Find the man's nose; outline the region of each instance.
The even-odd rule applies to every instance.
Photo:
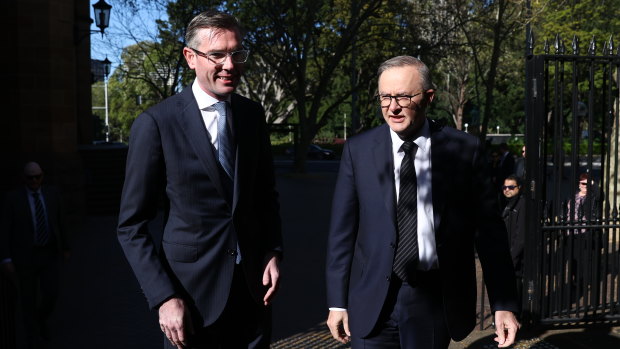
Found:
[[[391,98],[390,101],[389,110],[391,111],[395,111],[400,110],[403,108],[397,103],[396,98]]]
[[[234,68],[234,63],[232,59],[232,55],[228,54],[222,64],[222,69],[230,70]]]

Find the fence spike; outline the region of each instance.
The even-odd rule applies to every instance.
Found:
[[[579,55],[579,38],[575,35],[573,36],[572,45],[573,55]]]
[[[595,55],[596,53],[596,42],[594,34],[593,36],[590,43],[588,53],[590,55]]]
[[[526,50],[527,55],[531,55],[533,54],[534,46],[534,37],[533,30],[530,29],[529,34],[526,41]]]
[[[554,44],[555,50],[555,54],[559,54],[560,52],[561,45],[560,44],[560,35],[558,34],[556,34],[556,36]]]
[[[566,47],[564,42],[563,39],[560,43],[560,54],[565,54],[566,52]]]
[[[549,54],[550,46],[549,48],[549,43],[547,39],[545,39],[544,46],[544,52],[545,54]],[[620,52],[619,50],[619,54],[620,56]]]
[[[607,43],[605,40],[603,43],[602,55],[607,55],[608,49]]]
[[[613,39],[613,35],[610,35],[608,46],[608,53],[609,55],[613,55],[614,45]]]

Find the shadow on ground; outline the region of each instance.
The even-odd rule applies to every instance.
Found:
[[[620,327],[597,326],[588,328],[560,328],[532,330],[526,330],[522,331],[518,334],[516,342],[511,348],[518,349],[609,349],[620,348]],[[491,331],[485,331],[485,335],[469,343],[465,343],[461,348],[474,349],[486,349],[497,348],[497,344],[494,340],[495,336]]]

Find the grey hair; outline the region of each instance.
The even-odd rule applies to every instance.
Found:
[[[242,27],[236,17],[226,13],[214,10],[208,10],[199,14],[193,18],[186,29],[185,40],[187,47],[196,48],[200,45],[200,39],[197,34],[200,29],[211,28],[221,30],[237,31],[241,37],[243,33]]]
[[[432,80],[429,68],[419,59],[411,56],[398,56],[387,60],[380,65],[377,74],[379,78],[382,74],[382,73],[389,69],[397,67],[401,67],[410,66],[416,67],[420,75],[422,87],[425,91],[433,88]]]

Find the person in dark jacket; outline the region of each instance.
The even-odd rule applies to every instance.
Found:
[[[517,278],[517,285],[519,296],[521,299],[522,284],[521,280],[523,275],[523,262],[525,235],[525,199],[521,192],[521,179],[515,175],[510,175],[505,179],[502,187],[502,191],[506,201],[506,205],[503,211],[502,216],[506,225],[510,246],[510,250]]]

